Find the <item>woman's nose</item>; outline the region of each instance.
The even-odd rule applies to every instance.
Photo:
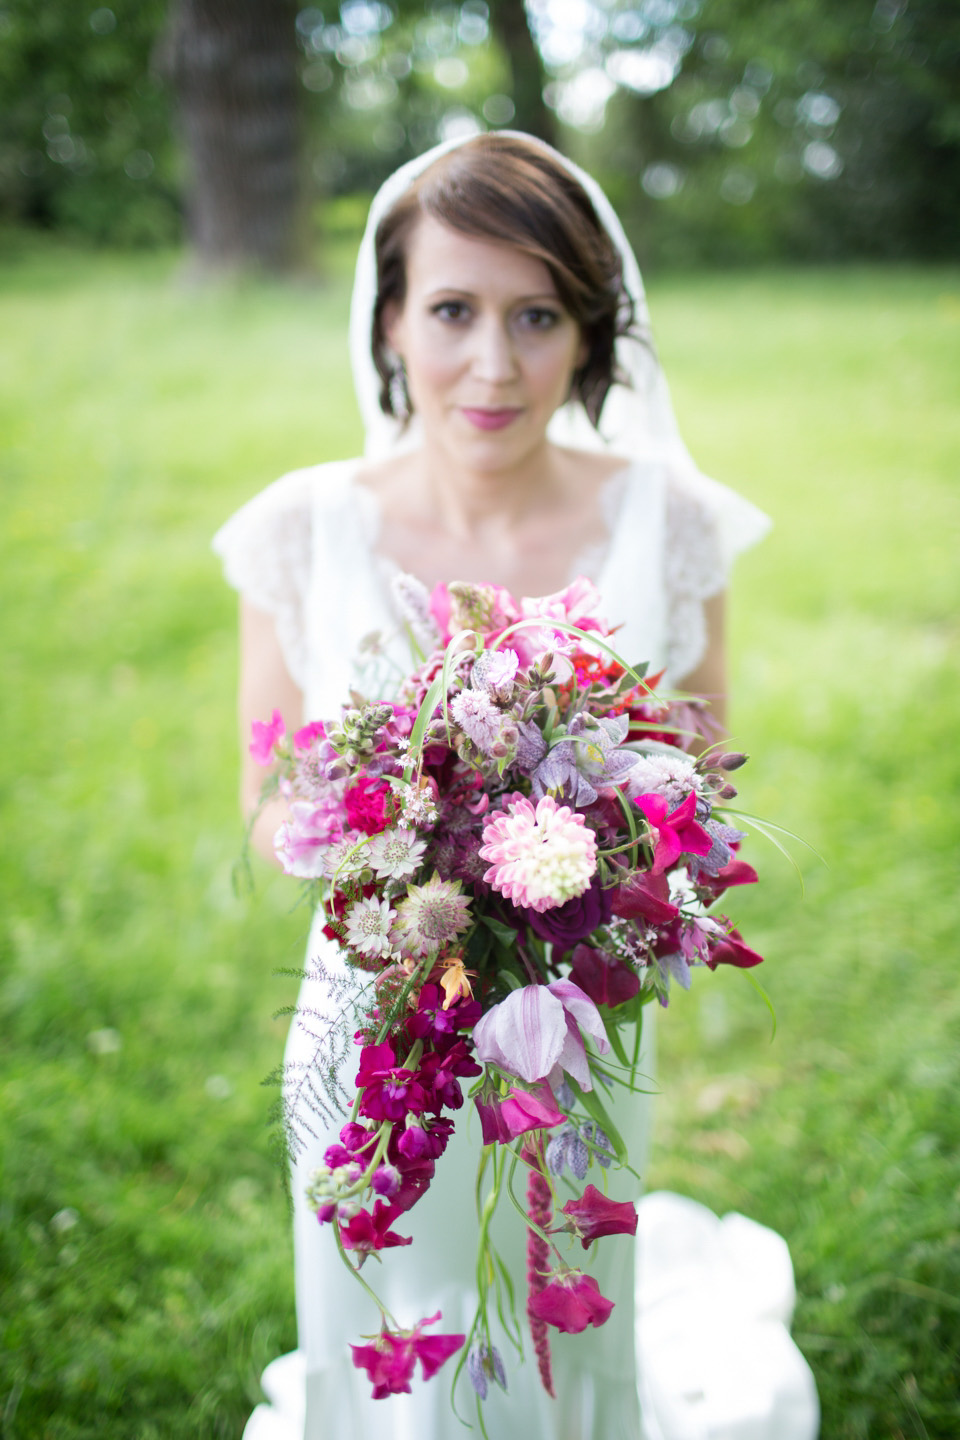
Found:
[[[491,316],[484,319],[474,330],[474,348],[472,358],[472,367],[475,377],[490,383],[502,383],[515,379],[517,372],[517,363],[513,340],[508,325],[498,317]]]

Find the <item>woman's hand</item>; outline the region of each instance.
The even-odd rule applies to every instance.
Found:
[[[726,731],[727,707],[727,676],[725,634],[726,594],[722,592],[704,602],[704,616],[707,629],[707,648],[703,659],[695,669],[682,678],[680,685],[683,689],[710,702],[710,716]]]
[[[263,784],[269,772],[254,762],[249,751],[252,720],[269,720],[274,709],[280,710],[289,730],[299,727],[303,717],[304,695],[290,675],[280,647],[273,618],[241,598],[239,713],[242,764],[241,781],[241,806],[246,820],[254,813]],[[250,834],[253,847],[269,862],[279,867],[273,844],[273,837],[288,815],[288,803],[279,795],[263,807]]]

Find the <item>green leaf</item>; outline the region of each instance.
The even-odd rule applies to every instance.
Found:
[[[517,938],[517,932],[515,928],[487,915],[481,915],[479,918],[481,923],[488,928],[501,943],[508,948],[516,944]]]

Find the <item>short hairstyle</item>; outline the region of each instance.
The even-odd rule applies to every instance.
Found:
[[[383,317],[389,304],[402,306],[406,297],[406,253],[419,216],[426,214],[467,235],[506,243],[547,265],[564,308],[578,324],[587,346],[587,359],[573,374],[571,396],[581,401],[592,424],[596,427],[609,389],[623,378],[617,370],[615,348],[618,337],[634,332],[634,304],[623,284],[621,256],[584,189],[549,150],[521,137],[494,132],[475,137],[431,164],[380,221],[376,234],[377,291],[372,322],[372,355],[381,380],[380,405],[385,414],[395,414],[390,385],[392,368]]]

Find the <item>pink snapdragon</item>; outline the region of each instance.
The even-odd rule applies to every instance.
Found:
[[[532,1083],[545,1079],[552,1085],[560,1081],[562,1071],[567,1071],[584,1091],[593,1088],[583,1037],[584,1032],[589,1035],[601,1055],[609,1052],[610,1046],[601,1017],[595,1005],[577,985],[568,980],[559,980],[546,986],[532,985],[514,991],[503,1001],[491,1008],[474,1027],[473,1036],[478,1059],[495,1064],[506,1073]]]
[[[542,912],[563,904],[588,889],[597,867],[597,846],[595,834],[585,824],[584,817],[546,795],[535,803],[519,794],[506,799],[506,809],[491,815],[484,827],[479,856],[491,863],[482,879],[515,905]]]
[[[249,748],[249,752],[257,765],[266,767],[272,763],[274,746],[282,739],[286,732],[285,722],[279,710],[274,709],[269,722],[253,720],[251,726],[252,738]]]

